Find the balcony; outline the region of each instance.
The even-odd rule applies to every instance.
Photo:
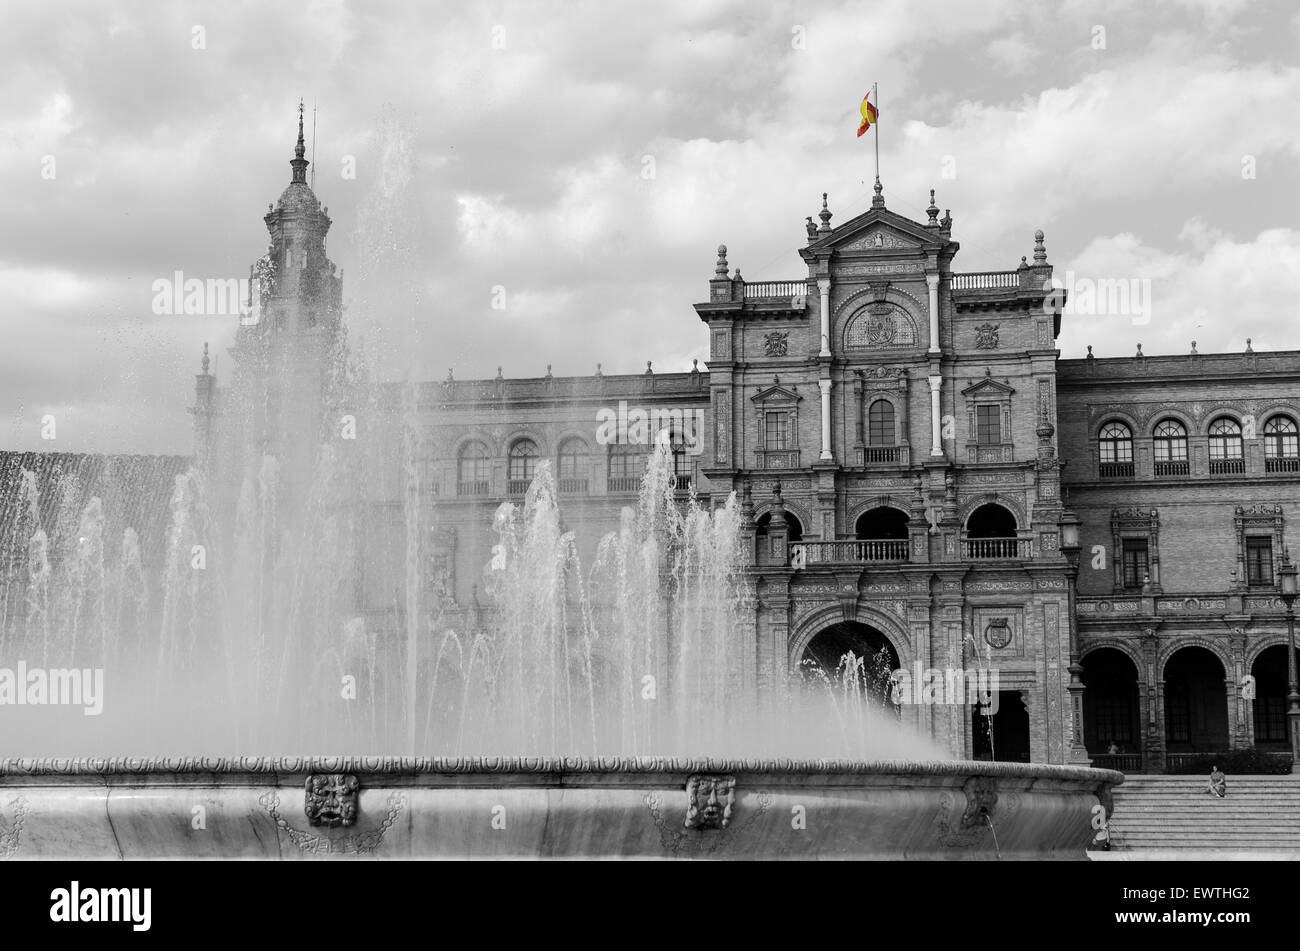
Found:
[[[525,495],[530,485],[530,480],[526,479],[511,479],[507,481],[507,493],[511,495]]]
[[[1189,475],[1189,462],[1186,460],[1176,461],[1158,462],[1154,463],[1154,475],[1158,478],[1185,477]]]
[[[1211,459],[1209,463],[1209,470],[1211,475],[1236,474],[1244,474],[1245,470],[1245,463],[1244,458],[1229,458],[1225,459]]]
[[[900,563],[908,561],[909,543],[907,539],[879,539],[875,540],[844,540],[824,542],[802,542],[790,544],[791,564],[804,566],[824,564],[877,563]]]
[[[1281,456],[1279,457],[1266,457],[1265,462],[1265,471],[1268,473],[1295,473],[1300,472],[1300,457],[1291,457]]]
[[[1126,462],[1100,462],[1098,471],[1099,477],[1103,479],[1132,479],[1135,475],[1135,467],[1132,461]]]
[[[588,490],[588,479],[577,477],[570,477],[557,479],[557,485],[559,493],[568,495],[587,494]]]
[[[967,560],[977,561],[1028,560],[1033,557],[1032,538],[996,537],[994,538],[964,538],[962,542],[962,553]]]
[[[486,496],[489,494],[489,482],[486,480],[476,480],[474,481],[462,481],[457,483],[457,496],[463,497]]]
[[[641,486],[641,476],[630,476],[628,477],[610,477],[607,481],[607,491],[610,493],[639,493]]]
[[[800,467],[800,449],[757,449],[756,454],[757,468],[765,470],[773,470],[796,469]]]
[[[763,300],[792,299],[797,303],[806,298],[808,291],[808,285],[807,280],[787,281],[745,282],[742,286],[742,292],[744,300]]]
[[[910,464],[910,446],[869,446],[856,449],[858,466],[883,465],[893,466]]]

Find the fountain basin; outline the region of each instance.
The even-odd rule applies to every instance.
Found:
[[[979,762],[887,762],[625,758],[564,759],[287,757],[281,758],[14,760],[0,761],[0,857],[112,859],[199,858],[295,859],[316,857],[429,859],[516,858],[908,859],[1085,859],[1095,804],[1110,806],[1110,789],[1124,780],[1116,771],[1075,767]]]

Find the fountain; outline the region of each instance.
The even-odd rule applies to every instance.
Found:
[[[1094,804],[1105,804],[1120,774],[1072,767],[953,761],[870,699],[882,673],[849,655],[839,669],[778,684],[756,683],[743,618],[750,591],[737,498],[711,508],[678,498],[666,433],[649,457],[639,497],[585,566],[564,518],[548,463],[540,464],[521,505],[502,504],[492,519],[493,546],[480,582],[489,607],[457,630],[431,600],[427,537],[441,515],[420,486],[420,390],[409,383],[376,382],[378,367],[350,357],[341,337],[331,344],[319,407],[280,426],[321,432],[318,444],[267,444],[292,407],[276,400],[283,352],[267,348],[255,384],[241,389],[234,463],[205,456],[171,474],[160,560],[148,567],[139,532],[123,520],[123,502],[147,480],[127,462],[99,473],[88,499],[67,479],[46,499],[33,472],[23,471],[0,583],[0,669],[40,670],[49,680],[37,698],[27,677],[10,677],[10,690],[31,702],[5,707],[0,759],[0,856],[93,858],[366,856],[385,857],[518,857],[909,858],[1084,857]],[[376,619],[358,592],[374,577],[393,584],[390,610]],[[368,536],[377,497],[402,531]],[[95,692],[100,706],[49,703],[55,680],[71,701]],[[331,433],[337,419],[352,420],[354,439]],[[262,330],[240,328],[246,356]],[[381,242],[398,249],[387,215]]]

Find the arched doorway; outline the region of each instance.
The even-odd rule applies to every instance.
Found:
[[[899,658],[896,650],[885,635],[871,626],[853,621],[843,621],[822,630],[812,638],[804,649],[799,661],[799,670],[805,684],[816,686],[828,682],[836,686],[842,686],[846,675],[853,676],[848,655],[860,661],[856,681],[874,702],[890,707],[890,677],[899,667]]]
[[[1030,724],[1028,710],[1022,693],[1018,690],[998,690],[995,702],[987,706],[976,704],[971,705],[972,741],[972,758],[980,761],[1030,762]]]
[[[1257,749],[1273,751],[1289,751],[1290,747],[1287,723],[1288,670],[1287,666],[1286,645],[1275,645],[1260,652],[1251,667],[1251,673],[1255,678],[1255,699],[1253,703],[1253,714],[1255,745]]]
[[[1213,652],[1201,646],[1189,646],[1177,650],[1166,662],[1164,670],[1164,702],[1166,749],[1168,754],[1214,752],[1228,749],[1229,743],[1227,702],[1223,664]]]
[[[1141,768],[1142,737],[1137,668],[1129,656],[1117,648],[1099,648],[1082,657],[1084,736],[1085,745],[1090,756],[1107,758],[1094,764],[1134,771]],[[1111,755],[1112,745],[1117,752]]]

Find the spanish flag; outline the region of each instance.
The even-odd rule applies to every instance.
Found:
[[[876,106],[869,102],[870,91],[864,97],[861,107],[862,121],[857,132],[857,136],[860,137],[877,121],[878,112]]]

